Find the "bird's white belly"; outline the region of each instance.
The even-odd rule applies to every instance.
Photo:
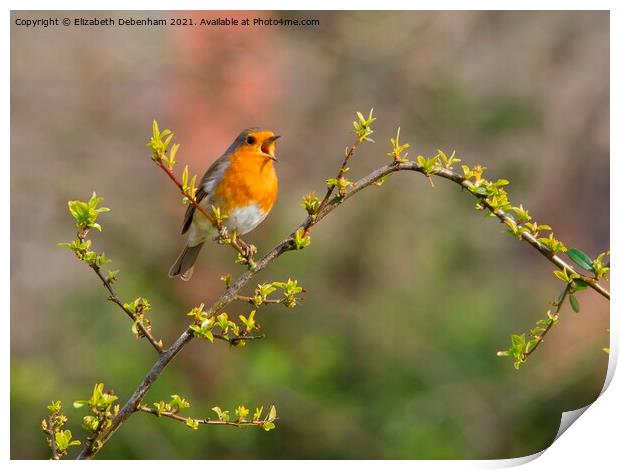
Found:
[[[257,203],[252,203],[247,206],[233,209],[228,214],[228,218],[224,221],[224,225],[231,230],[236,230],[241,235],[249,232],[252,230],[263,221],[267,214],[268,213],[262,211]]]
[[[267,212],[263,213],[257,203],[252,203],[247,206],[234,209],[226,214],[228,216],[223,222],[229,231],[236,230],[239,235],[245,234],[251,231],[265,219]],[[196,211],[189,231],[188,246],[195,246],[210,238],[215,239],[218,235],[217,229],[213,225],[200,211]],[[205,198],[201,204],[204,207],[209,211],[211,210],[211,201]]]

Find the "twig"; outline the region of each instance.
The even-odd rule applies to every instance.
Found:
[[[238,336],[232,338],[228,338],[223,335],[214,333],[213,336],[214,338],[226,341],[233,346],[235,346],[244,341],[258,340],[263,339],[266,337],[264,334],[260,335]]]
[[[119,306],[129,317],[129,318],[135,322],[141,336],[145,337],[158,353],[163,352],[162,340],[157,341],[152,335],[147,327],[140,321],[136,322],[136,318],[134,314],[124,306],[124,303],[120,299],[109,281],[101,272],[100,268],[94,264],[88,264],[90,266],[100,279],[110,295],[107,299]]]
[[[556,306],[553,319],[550,318],[550,320],[544,330],[536,337],[536,342],[529,351],[524,352],[522,358],[523,362],[536,350],[543,341],[545,337],[550,330],[557,321],[557,316],[565,300],[570,293],[571,288],[571,284],[568,283],[558,299],[554,304]]]
[[[58,451],[53,423],[51,419],[47,419],[47,430],[45,431],[49,436],[51,453],[52,455],[52,460],[60,460],[60,456]]]
[[[227,421],[216,419],[196,419],[194,418],[181,416],[175,413],[163,411],[159,412],[154,409],[144,405],[139,405],[138,411],[154,415],[158,417],[164,417],[179,421],[186,423],[190,419],[195,423],[199,425],[227,425],[236,427],[251,426],[263,426],[270,421],[268,419],[247,421]]]
[[[141,321],[136,321],[135,315],[125,307],[123,302],[119,298],[107,277],[102,274],[99,266],[94,263],[87,263],[100,279],[106,289],[110,293],[108,299],[120,307],[129,317],[132,321],[136,322],[137,329],[140,331],[140,335],[146,338],[156,350],[160,354],[163,350],[163,345],[161,341],[156,341],[152,335],[142,323]],[[87,231],[78,231],[77,237],[82,243],[86,238]]]
[[[235,299],[236,300],[245,302],[249,303],[253,305],[256,305],[254,298],[255,297],[249,296],[237,295]],[[262,299],[260,304],[277,304],[282,303],[283,299]]]
[[[328,199],[320,210],[310,218],[310,216],[287,237],[255,263],[255,265],[240,275],[220,296],[208,310],[207,315],[213,315],[238,297],[238,292],[259,272],[284,253],[295,249],[294,239],[297,231],[301,229],[305,232],[316,224],[337,207],[360,191],[376,183],[387,175],[401,171],[412,171],[425,174],[423,169],[417,162],[404,162],[386,165],[375,170],[366,176],[360,179],[348,188],[344,196]],[[191,330],[187,329],[179,337],[169,348],[163,351],[158,359],[117,415],[108,429],[99,438],[103,445],[124,422],[135,412],[139,409],[140,402],[168,364],[185,346],[192,338]],[[523,239],[554,264],[572,274],[576,274],[575,270],[569,265],[530,235],[524,232]],[[473,184],[462,176],[453,171],[442,168],[436,170],[432,175],[450,180],[465,188],[469,188]],[[595,280],[591,278],[580,276],[591,288],[608,299],[610,298],[610,293]],[[84,448],[77,459],[91,459],[100,448],[94,451]],[[502,221],[513,221],[511,217],[500,210],[495,210],[494,214]],[[348,153],[345,162],[352,155],[353,147]],[[477,197],[484,203],[484,198]],[[485,207],[490,208],[487,203]]]
[[[336,178],[338,180],[343,177],[344,174],[347,170],[347,166],[348,162],[355,152],[357,148],[361,141],[359,137],[351,147],[349,148],[345,154],[345,157],[342,163]],[[332,184],[328,186],[327,191],[316,212],[319,213],[324,207],[329,199],[335,188],[336,184]]]

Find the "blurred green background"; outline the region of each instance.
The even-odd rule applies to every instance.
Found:
[[[87,198],[94,189],[113,211],[102,216],[103,233],[94,235],[96,249],[104,251],[121,271],[118,290],[125,301],[143,295],[151,301],[155,335],[169,343],[185,328],[190,307],[214,299],[222,289],[221,274],[242,272],[229,249],[213,245],[204,250],[191,283],[168,279],[167,271],[183,244],[179,231],[184,210],[175,189],[151,162],[146,144],[153,118],[176,132],[180,163],[200,175],[244,127],[269,127],[283,136],[278,145],[281,197],[267,221],[247,237],[264,254],[304,218],[300,198],[310,190],[322,195],[352,138],[353,112],[376,109],[375,144],[364,145],[352,162],[351,179],[387,162],[389,139],[400,125],[402,141],[412,143],[412,155],[454,150],[466,163],[486,165],[490,178],[508,177],[513,202],[523,202],[537,221],[550,224],[561,239],[594,255],[609,248],[609,14],[605,12],[212,12],[90,13],[60,12],[51,17],[250,17],[319,18],[320,27],[64,27],[29,29],[11,26],[11,452],[13,458],[49,458],[39,424],[51,399],[62,400],[71,419],[69,426],[83,440],[79,412],[69,404],[90,394],[93,383],[102,381],[124,401],[156,359],[149,345],[132,337],[128,320],[107,298],[94,273],[55,243],[75,236],[66,200]],[[495,351],[508,348],[511,334],[526,331],[542,316],[561,287],[550,262],[504,233],[498,222],[474,210],[474,199],[441,179],[433,189],[420,174],[393,175],[384,186],[363,191],[316,227],[310,249],[282,256],[255,281],[297,279],[309,291],[295,311],[267,305],[257,313],[267,338],[240,349],[195,340],[176,358],[146,398],[152,402],[178,392],[192,403],[192,416],[211,415],[210,408],[276,404],[281,418],[275,431],[208,427],[193,431],[174,421],[134,415],[103,449],[98,458],[510,458],[534,453],[548,446],[557,431],[561,411],[581,407],[596,399],[606,375],[609,303],[593,292],[582,293],[580,315],[567,310],[544,344],[519,372]],[[46,18],[51,12],[12,12],[12,17]],[[248,313],[247,305],[233,305],[229,314]]]

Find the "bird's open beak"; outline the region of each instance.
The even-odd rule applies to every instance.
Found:
[[[261,150],[266,156],[274,161],[279,161],[275,155],[275,141],[281,136],[275,135],[270,137],[266,138],[261,146]]]

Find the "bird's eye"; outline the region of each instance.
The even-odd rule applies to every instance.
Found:
[[[251,145],[256,143],[256,138],[253,136],[248,136],[246,139],[246,143]]]

